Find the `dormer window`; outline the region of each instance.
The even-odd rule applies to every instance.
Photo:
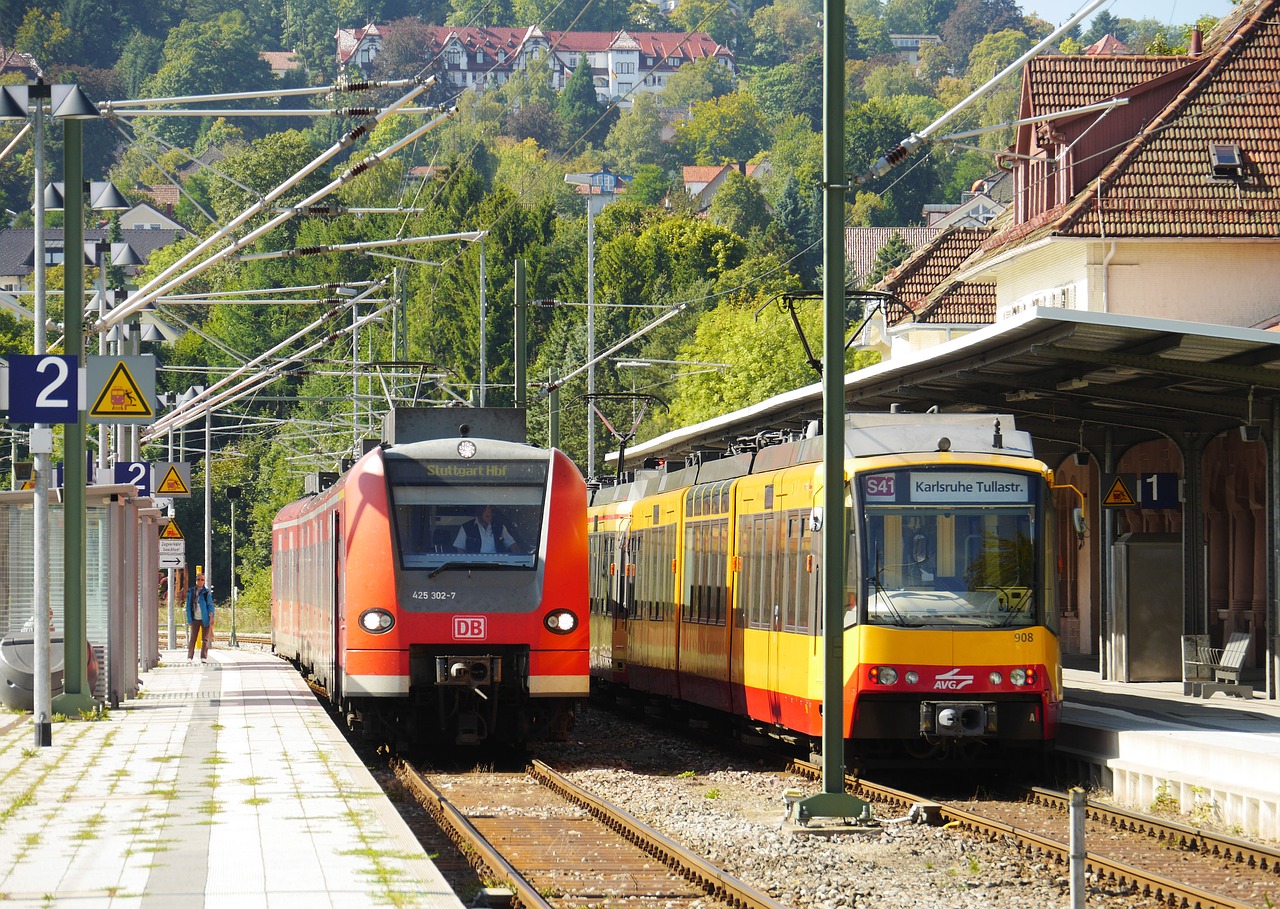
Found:
[[[1209,154],[1211,166],[1211,176],[1215,179],[1238,179],[1242,173],[1242,163],[1238,145],[1222,143],[1210,143],[1209,148]]]

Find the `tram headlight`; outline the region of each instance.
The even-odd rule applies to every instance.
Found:
[[[388,611],[379,607],[367,610],[360,614],[358,622],[361,628],[370,634],[381,634],[390,630],[395,623],[394,616]]]
[[[989,681],[994,687],[1003,683],[1003,675],[998,671],[992,671],[989,675]]]
[[[907,671],[904,676],[904,680],[909,685],[914,685],[918,683],[919,677],[917,672],[913,671]]]
[[[1010,680],[1013,685],[1020,687],[1025,686],[1028,682],[1028,674],[1026,670],[1022,668],[1014,668],[1010,674]]]
[[[549,631],[559,634],[569,634],[578,627],[578,618],[574,613],[568,610],[556,610],[549,613],[545,619],[545,626]]]
[[[881,685],[892,685],[896,683],[898,679],[898,675],[897,670],[890,666],[878,666],[870,668],[870,679],[873,683]]]

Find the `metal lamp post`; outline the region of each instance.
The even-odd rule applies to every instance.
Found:
[[[230,582],[231,624],[229,643],[232,648],[238,648],[238,644],[236,632],[236,605],[238,597],[238,591],[236,581],[235,561],[236,503],[240,497],[241,489],[237,486],[227,486],[223,492],[230,504]]]
[[[32,451],[35,471],[34,516],[34,669],[33,714],[36,747],[51,745],[51,716],[55,707],[66,714],[96,706],[96,701],[84,691],[86,641],[84,615],[84,425],[82,417],[64,430],[64,691],[55,704],[51,694],[50,639],[50,556],[48,548],[48,498],[52,428],[37,422],[32,431]],[[34,278],[36,294],[33,350],[38,356],[47,353],[46,326],[44,128],[45,99],[49,100],[51,116],[64,121],[64,174],[74,188],[68,196],[64,248],[75,249],[82,245],[82,120],[99,118],[100,113],[76,84],[49,85],[41,81],[28,85],[5,86],[0,92],[0,119],[27,119],[29,104],[34,103],[34,198],[35,220]],[[82,360],[83,264],[79,255],[65,258],[65,352]]]

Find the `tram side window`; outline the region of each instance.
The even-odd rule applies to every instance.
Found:
[[[728,521],[724,519],[715,522],[713,526],[713,547],[715,572],[713,601],[711,605],[711,622],[716,625],[724,625],[726,621],[726,610],[728,563],[727,541],[728,533]]]

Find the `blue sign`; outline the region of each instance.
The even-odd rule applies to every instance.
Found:
[[[145,497],[150,496],[151,488],[151,466],[149,462],[121,462],[114,465],[114,482],[119,485],[128,484],[134,484],[139,490],[139,495]]]
[[[1137,485],[1140,507],[1147,509],[1176,509],[1180,507],[1179,484],[1179,474],[1171,472],[1139,473]]]
[[[9,420],[16,423],[75,424],[79,422],[79,392],[78,359],[74,356],[36,355],[15,355],[7,358],[9,365]]]

